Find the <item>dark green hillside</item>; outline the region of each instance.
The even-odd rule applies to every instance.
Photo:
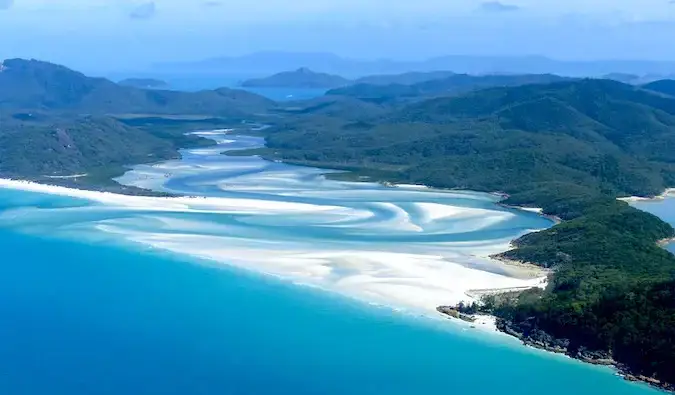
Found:
[[[675,80],[659,80],[643,85],[643,88],[651,91],[660,93],[671,96],[675,96]]]
[[[466,74],[454,74],[441,79],[426,80],[413,84],[405,84],[404,82],[388,84],[357,83],[356,85],[333,89],[326,93],[329,95],[355,97],[364,100],[382,102],[397,100],[403,100],[418,99],[423,97],[449,95],[454,95],[491,87],[501,87],[516,86],[528,84],[544,84],[559,81],[567,80],[567,78],[554,75],[496,75],[474,76]]]
[[[265,98],[248,92],[223,88],[192,93],[184,92],[140,89],[116,84],[106,79],[89,77],[59,65],[33,60],[12,59],[4,61],[3,69],[0,73],[0,111],[27,110],[51,111],[93,114],[113,114],[136,113],[159,114],[193,114],[239,116],[266,111],[274,106],[273,102]]]
[[[251,79],[243,82],[241,86],[252,88],[296,88],[319,89],[328,89],[348,85],[351,81],[336,75],[315,72],[306,68],[301,68],[297,70],[279,73],[268,77],[256,79]]]
[[[178,157],[178,148],[209,144],[208,140],[184,135],[185,129],[173,131],[158,127],[143,129],[130,127],[115,119],[103,116],[91,116],[71,118],[42,115],[28,120],[4,116],[0,118],[0,177],[20,178],[64,184],[77,183],[84,186],[101,187],[116,190],[120,188],[110,181],[111,177],[121,175],[128,165],[164,160]],[[87,174],[87,176],[70,179],[60,177]]]
[[[369,168],[400,168],[397,177],[404,180],[452,188],[461,188],[518,193],[530,189],[534,185],[552,183],[573,184],[590,190],[614,195],[655,194],[673,182],[673,164],[675,160],[675,101],[654,95],[617,82],[587,80],[583,81],[484,90],[457,97],[433,99],[414,104],[369,122],[374,126],[365,131],[349,126],[354,120],[343,116],[328,122],[314,121],[310,118],[272,130],[268,138],[269,148],[294,161],[323,162],[337,161],[341,166],[363,166]]]
[[[346,119],[370,119],[379,117],[385,115],[389,109],[384,106],[373,103],[366,102],[358,99],[347,97],[324,96],[309,100],[300,102],[294,102],[279,104],[279,108],[273,112],[285,118],[280,122],[287,123],[288,117],[293,117],[305,119],[316,116],[329,117],[343,120]]]
[[[385,85],[397,84],[400,85],[410,85],[417,84],[428,81],[445,79],[446,78],[456,75],[456,73],[448,71],[434,71],[430,72],[410,72],[399,74],[390,74],[374,75],[358,78],[354,84]]]

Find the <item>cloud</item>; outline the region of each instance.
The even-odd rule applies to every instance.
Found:
[[[14,2],[14,0],[0,0],[0,10],[6,10],[12,7]]]
[[[497,1],[486,2],[482,3],[480,7],[482,11],[490,12],[494,13],[509,12],[517,11],[521,9],[521,7],[512,4],[508,4]]]
[[[144,3],[136,7],[129,13],[129,17],[133,19],[148,19],[152,18],[156,15],[157,11],[157,7],[154,1]]]

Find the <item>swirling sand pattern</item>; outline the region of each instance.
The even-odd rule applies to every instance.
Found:
[[[497,198],[489,194],[455,191],[441,191],[415,186],[388,187],[373,183],[352,183],[327,180],[322,170],[266,161],[257,157],[240,157],[221,155],[222,151],[257,147],[264,143],[258,138],[209,132],[203,135],[217,140],[218,146],[184,151],[182,160],[138,166],[117,180],[124,184],[190,196],[175,198],[132,197],[46,186],[5,181],[4,186],[79,198],[92,203],[59,207],[42,207],[38,204],[2,212],[2,217],[12,219],[12,224],[74,237],[122,238],[154,247],[229,264],[354,296],[369,301],[403,308],[433,310],[436,306],[471,299],[466,293],[470,289],[504,288],[539,285],[543,281],[540,272],[500,264],[487,256],[507,249],[511,240],[525,233],[550,226],[551,222],[535,214],[496,206]]]

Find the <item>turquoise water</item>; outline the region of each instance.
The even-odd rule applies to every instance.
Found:
[[[227,157],[208,150],[185,151],[185,159],[154,168],[138,167],[125,180],[164,189],[187,190],[210,198],[168,207],[168,201],[109,201],[0,189],[0,383],[0,393],[16,395],[131,394],[401,394],[649,394],[657,391],[617,378],[612,371],[523,347],[512,339],[425,315],[412,309],[399,312],[345,297],[358,289],[345,286],[370,275],[374,283],[360,282],[359,287],[392,281],[389,285],[415,286],[411,279],[393,278],[398,272],[382,263],[371,272],[344,257],[324,256],[316,268],[336,270],[328,275],[275,266],[274,262],[324,251],[352,249],[359,256],[386,249],[390,260],[402,254],[446,254],[443,268],[430,265],[442,276],[446,265],[462,276],[465,268],[485,268],[479,258],[466,251],[491,250],[513,235],[550,224],[536,215],[498,208],[490,195],[389,188],[368,184],[337,183],[324,180],[317,170],[264,162],[260,159]],[[420,202],[443,206],[450,216],[431,218]],[[189,248],[218,252],[208,260],[197,259]],[[254,249],[262,254],[242,256],[235,266],[223,265],[219,259],[232,260]],[[228,143],[240,147],[260,142],[235,137]],[[267,255],[271,255],[269,266],[256,267]],[[279,270],[282,278],[257,274]],[[472,209],[453,216],[457,208]],[[306,265],[317,264],[315,255]]]
[[[226,269],[219,269],[155,253],[29,236],[3,229],[0,238],[3,256],[0,273],[0,393],[17,395],[130,394],[535,394],[645,394],[650,390],[622,381],[606,371],[515,345],[482,339],[450,327],[371,308],[330,295]]]
[[[646,211],[655,215],[674,226],[675,226],[675,198],[671,197],[660,200],[631,202],[631,205],[641,210]],[[670,243],[666,248],[675,254],[675,243]]]

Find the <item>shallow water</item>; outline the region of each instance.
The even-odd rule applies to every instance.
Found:
[[[664,199],[647,201],[643,201],[631,202],[631,205],[639,209],[653,214],[675,227],[675,197],[670,196]],[[665,247],[671,252],[675,253],[675,243],[670,243]]]
[[[71,394],[495,394],[644,394],[656,391],[618,379],[611,371],[519,346],[514,339],[440,319],[419,316],[425,307],[434,308],[438,298],[450,300],[475,284],[522,283],[483,257],[504,247],[510,239],[529,230],[550,226],[548,221],[534,214],[501,208],[490,195],[461,192],[429,191],[327,181],[320,175],[323,171],[218,154],[223,148],[244,148],[261,144],[258,138],[217,136],[225,146],[184,152],[184,159],[155,166],[140,166],[122,178],[124,183],[209,197],[176,201],[105,196],[74,197],[0,188],[0,337],[0,392],[14,395]],[[409,309],[405,314],[340,296],[348,295]],[[336,291],[331,293],[256,273],[267,273]]]
[[[509,278],[514,273],[486,258],[491,254],[505,250],[512,239],[530,231],[550,226],[550,221],[535,214],[498,207],[494,195],[466,192],[434,191],[413,186],[393,188],[373,183],[352,183],[327,180],[322,170],[266,161],[256,157],[221,156],[220,151],[262,146],[261,138],[211,134],[206,135],[221,142],[217,147],[185,151],[182,160],[151,166],[139,166],[118,180],[122,183],[167,192],[223,199],[236,207],[226,215],[188,213],[146,215],[143,222],[133,219],[106,223],[107,231],[128,235],[134,233],[133,239],[159,247],[230,263],[320,286],[383,303],[432,309],[443,303],[457,303],[468,289],[523,286],[538,283],[538,278]]]

